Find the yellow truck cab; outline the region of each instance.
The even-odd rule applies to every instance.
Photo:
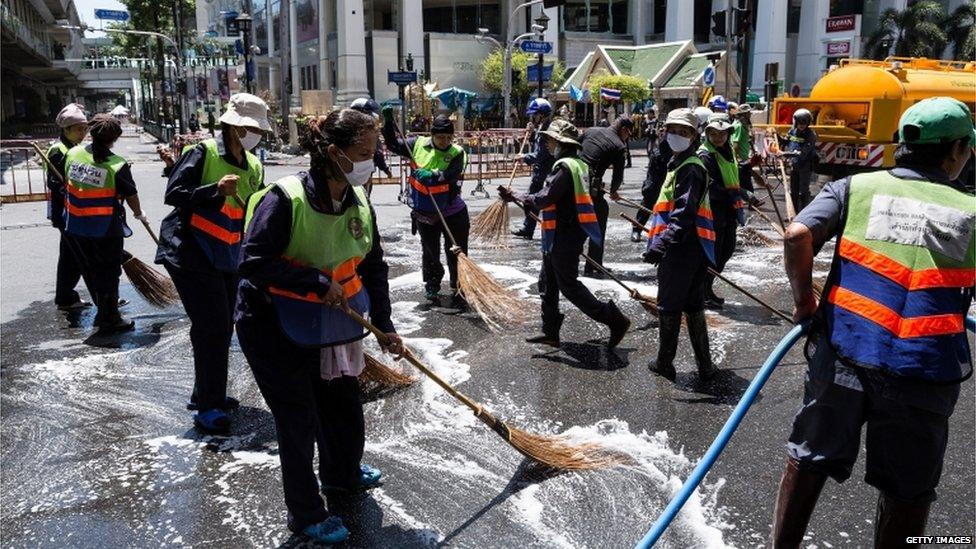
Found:
[[[899,119],[904,110],[922,99],[938,96],[953,97],[963,102],[976,112],[976,63],[914,58],[889,57],[883,61],[845,59],[821,78],[813,87],[809,97],[792,98],[784,97],[774,99],[770,125],[779,135],[785,135],[791,126],[793,113],[801,107],[812,111],[814,119],[813,129],[818,134],[819,172],[836,177],[893,166]]]

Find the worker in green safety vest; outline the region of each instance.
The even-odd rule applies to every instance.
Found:
[[[785,231],[785,263],[793,294],[795,321],[812,320],[803,405],[795,416],[787,446],[788,457],[775,504],[772,543],[775,548],[797,547],[804,540],[805,530],[828,477],[841,483],[850,477],[861,449],[866,453],[865,481],[879,490],[875,524],[874,547],[905,547],[907,539],[923,535],[931,503],[935,500],[948,441],[949,420],[960,394],[960,383],[972,375],[972,354],[963,321],[972,304],[976,279],[976,196],[955,180],[973,153],[976,135],[969,107],[954,98],[939,97],[923,100],[904,111],[899,123],[899,141],[893,169],[860,174],[829,183]],[[836,236],[832,265],[819,304],[812,288],[815,253]]]
[[[388,274],[374,212],[363,187],[375,169],[373,157],[378,137],[373,116],[348,108],[308,120],[308,131],[302,133],[300,144],[310,155],[310,170],[279,180],[252,198],[248,208],[239,272],[241,279],[236,317],[238,339],[266,403],[274,416],[289,529],[321,543],[339,543],[349,535],[341,519],[327,509],[319,488],[332,495],[357,493],[377,485],[381,471],[363,463],[365,427],[358,377],[365,367],[363,339],[368,333],[343,310],[344,305],[366,317],[391,340],[385,350],[401,355],[404,348],[391,320]],[[313,463],[316,442],[319,456],[317,472]]]

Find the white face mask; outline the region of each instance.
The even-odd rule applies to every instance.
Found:
[[[668,133],[666,136],[666,141],[674,153],[680,153],[686,150],[691,145],[691,139],[672,133]]]
[[[245,130],[244,136],[239,136],[239,140],[241,145],[245,150],[250,151],[261,141],[262,135]]]
[[[345,160],[352,164],[352,172],[343,172],[348,183],[353,186],[363,186],[370,178],[375,169],[375,165],[373,159],[369,159],[357,162],[353,162],[350,158],[340,151]]]

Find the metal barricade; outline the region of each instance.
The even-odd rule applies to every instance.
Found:
[[[492,193],[485,188],[490,188],[494,180],[499,179],[506,184],[514,166],[516,178],[531,175],[531,167],[521,162],[515,163],[525,134],[525,129],[492,129],[488,130],[459,132],[455,135],[455,142],[461,145],[469,156],[464,173],[466,182],[476,182],[475,187],[470,191],[472,195],[481,194],[488,198]],[[409,172],[409,161],[384,149],[385,159],[394,173],[394,177],[372,177],[372,185],[399,185],[404,189],[407,183],[406,177]],[[420,136],[425,134],[408,134],[408,138]],[[530,142],[522,153],[530,152]]]
[[[40,159],[28,140],[2,140],[0,144],[0,187],[0,204],[36,201],[46,201],[49,195]],[[49,141],[45,140],[42,144],[38,143],[42,150],[46,149]]]

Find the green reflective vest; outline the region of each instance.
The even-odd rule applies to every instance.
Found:
[[[65,175],[67,182],[65,190],[65,231],[74,235],[93,238],[105,236],[111,224],[118,203],[115,190],[115,176],[127,163],[122,157],[113,154],[103,162],[96,163],[87,146],[80,144],[66,152]]]

